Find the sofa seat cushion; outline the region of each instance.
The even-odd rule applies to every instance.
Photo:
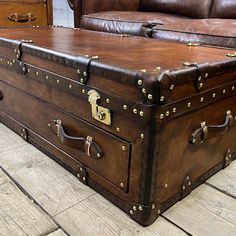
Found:
[[[152,37],[155,38],[169,40],[173,40],[183,42],[194,42],[204,44],[219,46],[225,47],[236,48],[236,21],[231,19],[222,19],[213,18],[209,19],[200,19],[180,21],[177,23],[170,23],[154,27],[152,33]]]
[[[214,3],[211,10],[211,14],[210,17],[215,18],[223,18],[236,19],[236,0],[214,0]]]
[[[88,15],[83,15],[81,19],[81,28],[84,28],[90,30],[106,32],[121,34],[126,34],[140,36],[151,36],[151,31],[154,26],[172,22],[172,23],[184,20],[188,18],[178,16],[161,13],[145,12],[138,12],[130,11],[132,12],[122,11],[109,11],[105,12],[101,12]]]

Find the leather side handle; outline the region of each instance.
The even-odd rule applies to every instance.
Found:
[[[201,125],[201,127],[193,132],[191,136],[190,141],[193,144],[200,144],[204,143],[207,139],[209,139],[220,136],[224,135],[229,131],[232,126],[234,122],[234,118],[231,111],[227,111],[224,123],[220,125],[206,125],[206,122],[202,122]]]
[[[9,21],[10,20],[16,22],[28,22],[36,20],[37,17],[31,13],[21,14],[15,13],[8,16]]]
[[[85,137],[77,137],[71,136],[67,134],[66,133],[61,120],[54,120],[49,123],[49,126],[54,132],[58,137],[61,143],[67,146],[69,146],[77,149],[83,152],[87,155],[94,159],[98,159],[102,158],[103,154],[101,148],[97,145],[95,141],[93,141],[92,137],[89,136]]]

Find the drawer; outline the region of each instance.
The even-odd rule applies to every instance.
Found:
[[[44,25],[48,25],[48,13],[51,14],[49,7],[50,0],[49,2],[41,0],[28,0],[30,1],[24,0],[26,1],[0,1],[0,27],[5,27],[28,26],[37,25],[41,26]]]
[[[131,147],[130,143],[85,121],[70,115],[28,94],[5,83],[0,82],[0,92],[3,98],[0,102],[0,110],[12,117],[45,139],[60,151],[68,154],[68,158],[72,158],[83,164],[95,172],[113,185],[126,192],[128,187],[129,171],[129,167]]]

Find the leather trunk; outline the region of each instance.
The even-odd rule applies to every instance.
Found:
[[[183,44],[151,39],[108,34],[83,30],[45,27],[38,28],[10,29],[2,29],[0,35],[0,121],[71,171],[80,181],[92,187],[126,212],[136,221],[143,225],[150,225],[164,211],[176,202],[190,193],[193,189],[219,170],[227,166],[236,156],[236,95],[236,54],[232,50],[213,47],[209,48],[193,44]]]

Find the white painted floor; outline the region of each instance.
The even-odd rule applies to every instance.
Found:
[[[236,236],[236,161],[196,189],[186,198],[169,209],[150,226],[145,228],[140,226],[132,220],[123,212],[90,188],[79,182],[77,178],[64,169],[48,157],[23,140],[17,135],[1,124],[0,125],[0,236],[41,236],[45,235],[56,236],[70,235],[75,236],[134,236],[138,235],[147,236],[189,235],[210,236]]]

